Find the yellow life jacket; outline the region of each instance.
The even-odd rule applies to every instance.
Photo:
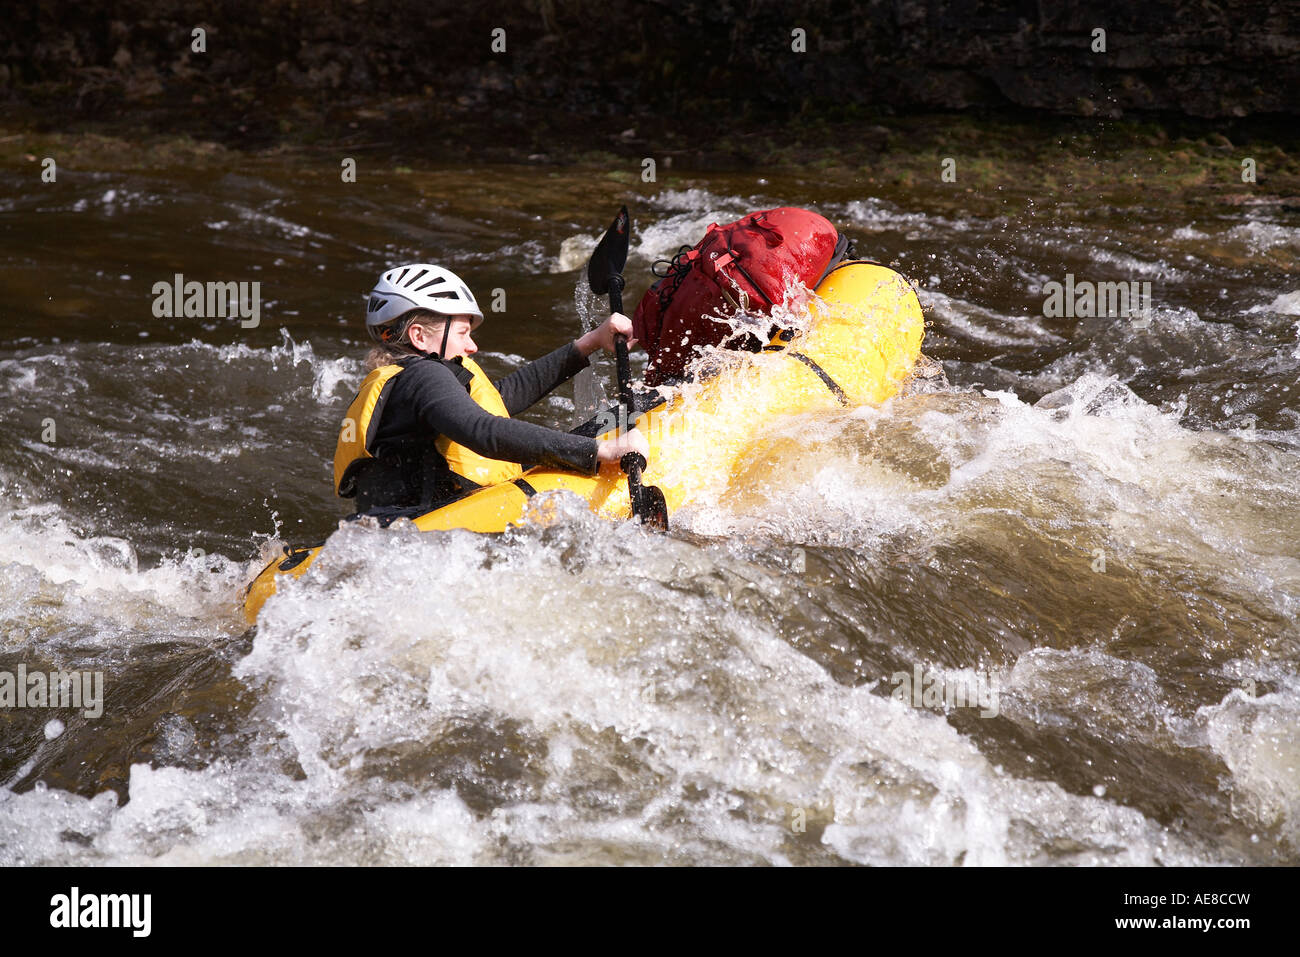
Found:
[[[343,419],[334,456],[334,481],[337,494],[342,497],[355,497],[357,468],[366,460],[373,458],[373,444],[392,382],[405,368],[400,364],[389,364],[371,371],[362,382]],[[518,463],[490,459],[444,436],[438,436],[434,445],[446,461],[451,471],[477,485],[492,485],[519,477],[524,472]],[[489,414],[510,417],[501,395],[475,361],[464,357],[461,364],[472,376],[468,389],[471,398]]]

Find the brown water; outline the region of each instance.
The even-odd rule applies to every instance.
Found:
[[[1188,209],[1006,193],[961,205],[827,176],[710,174],[627,188],[590,169],[492,168],[373,173],[343,185],[335,167],[261,158],[229,170],[164,169],[134,174],[60,171],[57,185],[36,186],[29,168],[0,175],[4,308],[0,321],[0,384],[10,399],[0,443],[0,670],[103,672],[107,699],[97,719],[69,709],[6,709],[0,722],[0,862],[43,862],[1279,863],[1300,861],[1300,384],[1300,215],[1277,204]],[[648,263],[698,239],[707,224],[783,203],[815,208],[917,284],[929,323],[925,350],[943,369],[886,406],[771,424],[783,439],[751,464],[738,494],[681,509],[667,538],[608,523],[560,501],[561,519],[489,537],[338,526],[329,468],[337,423],[361,373],[363,295],[386,265],[428,259],[460,271],[484,303],[506,296],[477,339],[495,376],[579,333],[596,308],[579,281],[588,250],[621,201],[634,213],[628,301],[648,284]],[[313,542],[334,535],[313,573],[268,604],[256,636],[245,636],[237,600],[260,555],[280,542]],[[1045,318],[1043,285],[1074,279],[1152,283],[1150,324],[1119,318]],[[153,284],[186,280],[260,282],[260,320],[155,317]],[[917,667],[924,678],[997,692],[977,706],[913,706],[890,696]],[[578,414],[568,390],[537,407],[534,420],[567,428]]]

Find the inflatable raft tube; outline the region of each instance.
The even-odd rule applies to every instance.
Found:
[[[727,366],[715,376],[682,386],[672,399],[638,416],[636,423],[651,447],[644,482],[662,488],[670,513],[711,487],[725,486],[741,470],[769,423],[779,416],[879,404],[894,395],[912,370],[920,354],[925,322],[914,290],[898,273],[878,264],[854,261],[838,265],[816,288],[807,331],[786,340],[778,336],[760,354],[729,353]],[[617,463],[607,463],[595,477],[539,467],[514,480],[481,489],[411,520],[422,531],[462,529],[478,532],[499,532],[525,519],[533,495],[562,489],[582,497],[596,514],[616,520],[631,516],[626,480]],[[307,548],[289,548],[261,571],[245,591],[244,614],[252,624],[282,576],[302,576],[324,545]]]

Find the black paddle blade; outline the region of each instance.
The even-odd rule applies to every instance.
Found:
[[[624,204],[590,258],[588,266],[588,279],[591,289],[598,295],[606,294],[610,288],[610,279],[616,275],[621,275],[627,259],[630,235],[630,227],[628,209]]]
[[[642,486],[642,525],[664,532],[668,531],[668,511],[665,498],[661,489],[656,486]]]

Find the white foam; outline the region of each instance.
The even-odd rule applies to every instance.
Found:
[[[1268,305],[1260,304],[1251,307],[1245,312],[1250,313],[1264,312],[1285,315],[1300,315],[1300,290],[1292,292],[1279,294]]]
[[[1251,221],[1247,223],[1232,227],[1225,235],[1226,239],[1245,245],[1252,253],[1259,253],[1282,247],[1292,247],[1300,249],[1300,227],[1288,226],[1258,221]]]
[[[1293,845],[1300,841],[1300,684],[1292,674],[1279,680],[1280,691],[1257,696],[1242,689],[1233,690],[1218,704],[1198,710],[1198,717],[1205,721],[1205,737],[1231,771],[1229,782],[1233,795],[1235,809],[1256,818],[1262,828],[1278,827]]]
[[[248,575],[249,565],[196,551],[142,570],[133,544],[124,538],[105,535],[85,536],[71,527],[54,504],[23,507],[0,506],[0,571],[15,584],[23,580],[25,586],[12,590],[2,606],[4,618],[11,622],[24,620],[46,608],[57,607],[61,618],[84,623],[103,619],[113,622],[112,631],[128,641],[134,628],[140,641],[149,641],[151,630],[167,618],[173,631],[192,632],[197,624],[206,634],[223,634],[238,626],[232,615],[236,596]]]

